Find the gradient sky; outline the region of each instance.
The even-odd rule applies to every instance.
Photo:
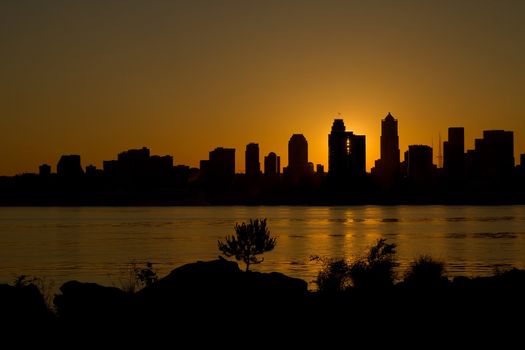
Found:
[[[380,121],[390,111],[399,121],[401,153],[411,144],[434,144],[436,154],[439,131],[445,141],[448,126],[465,126],[466,148],[472,148],[474,138],[481,137],[484,129],[514,130],[516,157],[525,150],[525,1],[494,0],[436,1],[307,1],[203,1],[102,1],[4,0],[0,5],[0,175],[37,171],[40,163],[50,163],[55,171],[60,154],[81,154],[83,167],[91,163],[101,168],[102,160],[115,159],[118,152],[131,148],[149,147],[153,154],[173,154],[175,163],[197,166],[200,159],[207,159],[209,151],[218,146],[237,148],[237,170],[244,172],[244,150],[247,143],[258,142],[262,157],[272,150],[281,155],[281,165],[287,165],[287,143],[292,133],[303,133],[309,142],[309,160],[327,166],[327,138],[333,119],[340,113],[350,131],[366,135],[368,169],[379,156]]]

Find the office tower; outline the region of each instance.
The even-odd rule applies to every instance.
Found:
[[[426,145],[410,145],[407,156],[407,174],[409,179],[414,183],[422,185],[431,183],[433,176],[434,167],[433,162],[433,151],[431,147]]]
[[[287,170],[290,175],[295,176],[299,176],[304,175],[308,173],[308,144],[306,138],[301,134],[293,134],[289,141],[288,146],[288,166]]]
[[[57,175],[65,177],[77,177],[83,175],[83,170],[81,164],[81,160],[80,155],[62,155],[57,165]]]
[[[210,177],[220,179],[228,178],[232,178],[235,174],[235,149],[219,147],[214,150],[209,152],[209,158],[208,169]]]
[[[246,146],[245,157],[245,171],[246,175],[251,177],[259,175],[261,171],[260,172],[259,151],[259,145],[255,143],[250,143]]]
[[[342,119],[335,119],[332,126],[331,132],[328,136],[329,156],[328,173],[332,178],[341,179],[351,177],[357,177],[366,175],[366,140],[364,135],[356,135],[347,130]]]
[[[443,146],[444,150],[444,174],[450,179],[459,179],[464,176],[465,166],[464,134],[464,127],[450,127],[448,130],[448,141],[445,141]]]
[[[272,176],[280,174],[280,157],[275,154],[277,153],[271,152],[264,158],[264,174]]]

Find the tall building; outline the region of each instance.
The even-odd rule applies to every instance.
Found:
[[[380,153],[380,159],[375,162],[374,175],[378,179],[380,184],[386,187],[392,186],[399,179],[400,173],[400,155],[398,129],[398,121],[389,113],[381,122]]]
[[[431,147],[426,145],[410,145],[408,150],[407,159],[407,175],[409,180],[413,183],[420,184],[418,185],[430,184],[432,180],[433,176],[434,169],[433,158],[433,151]]]
[[[366,139],[364,135],[356,135],[350,131],[346,131],[343,119],[335,119],[332,126],[331,132],[328,136],[329,156],[328,172],[330,176],[337,178],[355,177],[364,176],[366,173]]]
[[[261,171],[260,172],[259,151],[259,145],[255,143],[250,143],[246,146],[245,157],[245,172],[247,176],[253,177],[259,175]]]
[[[477,163],[475,168],[479,171],[479,175],[488,178],[503,178],[509,176],[513,171],[515,162],[514,157],[513,131],[493,130],[483,131],[483,139],[476,139],[475,148],[476,159]]]
[[[289,141],[288,146],[288,166],[287,170],[289,174],[295,176],[300,175],[304,175],[308,173],[308,144],[306,138],[301,134],[293,134]]]
[[[271,152],[264,158],[264,174],[272,176],[280,174],[280,157],[275,154],[277,153]]]
[[[445,175],[451,179],[458,179],[464,176],[465,168],[465,160],[464,137],[464,127],[450,127],[448,130],[448,141],[445,141],[443,145],[444,151],[444,169]]]
[[[235,174],[235,149],[219,147],[214,150],[209,152],[209,156],[208,171],[211,178],[220,179],[233,178]]]
[[[77,177],[83,175],[83,170],[81,164],[81,160],[80,155],[62,155],[57,165],[57,172],[58,176],[69,177]]]

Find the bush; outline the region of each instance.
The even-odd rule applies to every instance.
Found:
[[[157,272],[153,268],[153,263],[149,262],[150,261],[146,262],[144,267],[139,267],[136,261],[131,261],[128,265],[125,271],[121,272],[122,277],[119,278],[121,287],[121,289],[127,293],[132,294],[141,289],[149,286],[158,281]]]
[[[380,238],[375,245],[371,247],[369,253],[364,257],[359,259],[352,264],[350,269],[350,273],[354,288],[370,288],[374,289],[387,288],[392,286],[395,279],[395,272],[394,270],[398,265],[395,259],[396,249],[396,244],[390,244],[386,243],[386,239]]]
[[[322,261],[324,266],[319,273],[315,281],[320,292],[329,293],[341,292],[349,288],[351,284],[350,270],[350,266],[346,260],[342,259],[327,259],[323,260],[315,256],[312,260],[318,260]]]
[[[396,245],[386,243],[386,239],[379,239],[374,246],[371,247],[367,255],[358,259],[350,264],[345,259],[334,259],[324,260],[317,258],[312,259],[324,261],[324,266],[319,273],[316,282],[320,292],[337,292],[346,290],[351,286],[355,288],[366,289],[378,289],[392,287],[395,277],[395,269],[398,265],[395,259],[395,251]]]
[[[429,256],[425,255],[419,257],[411,263],[409,268],[405,273],[404,278],[404,282],[411,286],[420,287],[436,287],[443,284],[444,282],[448,281],[445,272],[444,262],[434,260]]]

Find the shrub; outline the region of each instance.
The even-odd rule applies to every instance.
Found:
[[[320,292],[331,293],[341,292],[347,289],[351,285],[350,266],[345,259],[325,259],[325,260],[315,257],[311,260],[319,260],[323,262],[323,267],[319,273],[315,281]]]
[[[324,261],[324,266],[317,276],[316,283],[320,291],[325,292],[334,292],[343,291],[347,289],[351,286],[362,289],[378,289],[392,287],[395,277],[395,269],[398,265],[395,259],[395,253],[396,245],[386,243],[386,239],[379,239],[374,246],[371,247],[367,255],[358,259],[350,264],[345,259],[331,259]],[[324,260],[314,257],[313,260]]]
[[[404,282],[411,286],[426,287],[436,287],[447,281],[445,274],[444,262],[434,260],[433,258],[427,255],[419,257],[410,264],[409,268],[405,273],[404,278]]]
[[[396,249],[396,244],[390,244],[386,243],[386,239],[382,238],[377,241],[375,245],[371,247],[369,253],[364,257],[357,260],[351,264],[350,273],[354,288],[386,288],[392,286],[395,278],[395,272],[394,270],[398,265],[395,259]]]

